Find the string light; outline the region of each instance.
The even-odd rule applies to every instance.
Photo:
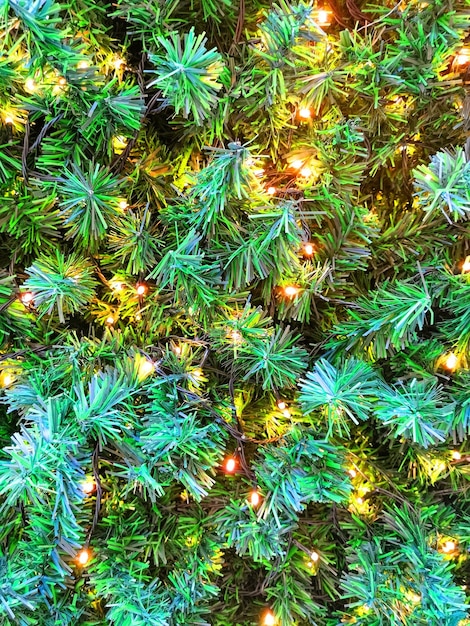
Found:
[[[140,296],[144,295],[147,291],[147,286],[143,284],[138,284],[136,287],[136,293]]]
[[[113,62],[113,64],[116,70],[118,70],[122,67],[121,66],[125,64],[125,61],[121,58],[117,57]]]
[[[26,292],[20,295],[22,296],[20,297],[21,301],[24,305],[29,305],[33,301],[34,297],[32,293],[30,292]]]
[[[300,173],[302,177],[307,178],[308,178],[311,176],[312,172],[311,168],[307,166],[300,168]]]
[[[462,456],[460,452],[456,450],[452,451],[452,459],[455,460],[461,460]]]
[[[356,500],[357,504],[362,505],[364,503],[364,499],[360,496],[356,498]]]
[[[118,281],[112,281],[110,284],[112,290],[118,292],[122,291],[124,287],[124,285],[122,282]]]
[[[90,554],[88,550],[87,549],[83,549],[78,553],[77,558],[77,562],[82,566],[86,565],[90,559]]]
[[[179,345],[175,345],[173,348],[173,352],[177,355],[180,356],[182,351],[180,346]]]
[[[121,210],[125,210],[127,209],[129,205],[127,201],[124,199],[119,201],[119,207]]]
[[[235,458],[231,457],[227,459],[225,463],[225,471],[228,473],[232,473],[235,471],[236,467],[236,462]]]
[[[446,541],[442,547],[442,552],[446,553],[450,553],[455,551],[457,546],[455,541],[449,540],[447,541]]]
[[[82,489],[84,493],[88,495],[93,493],[94,492],[96,488],[96,484],[94,480],[90,478],[83,483],[82,484]]]
[[[275,616],[271,610],[267,610],[264,615],[263,620],[263,626],[275,626],[276,622]]]
[[[1,377],[1,386],[5,388],[10,386],[14,381],[14,376],[8,373],[4,373]]]
[[[267,190],[268,195],[275,195],[276,193],[276,188],[272,186],[269,186]]]
[[[349,475],[353,478],[355,478],[357,475],[357,471],[353,468],[352,468],[348,470]]]
[[[249,498],[250,503],[253,507],[257,507],[260,503],[261,499],[259,492],[255,489],[251,492],[250,496],[250,500]]]
[[[153,373],[155,371],[155,367],[153,362],[147,359],[144,359],[140,362],[139,367],[139,375],[142,377],[146,377]]]
[[[113,316],[109,315],[111,316],[108,316],[106,320],[106,324],[111,325],[113,325],[115,321]]]
[[[60,77],[58,81],[58,84],[62,86],[65,86],[67,83],[67,81],[65,77]]]
[[[312,243],[308,243],[304,245],[304,254],[307,256],[311,256],[314,254],[315,250],[315,248],[313,244]]]
[[[310,119],[312,116],[311,110],[308,108],[301,108],[298,113],[299,117],[306,120],[306,119]]]
[[[32,78],[27,78],[24,85],[26,91],[31,92],[32,92],[36,91],[37,87],[36,83],[35,82]]]
[[[322,9],[318,11],[317,16],[317,20],[319,24],[324,25],[328,25],[330,20],[330,16],[329,11]]]
[[[470,256],[467,256],[465,260],[462,265],[462,273],[466,273],[470,272]]]
[[[445,363],[445,368],[451,371],[455,370],[458,364],[458,358],[455,354],[455,353],[451,352],[446,358]]]
[[[465,47],[460,50],[460,51],[455,58],[455,61],[457,65],[464,65],[470,63],[470,48],[465,48]]]
[[[303,161],[299,159],[295,159],[297,160],[292,161],[291,166],[293,169],[300,170],[303,166]]]
[[[291,417],[291,413],[289,409],[285,409],[283,412],[284,417],[289,418]]]
[[[87,69],[89,67],[89,63],[86,61],[81,61],[77,64],[77,68],[80,69]]]
[[[8,115],[6,115],[4,119],[5,123],[5,124],[10,125],[8,124],[13,124],[14,120],[12,116]]]
[[[287,407],[287,405],[285,401],[281,400],[280,399],[277,403],[278,408],[281,410],[281,411],[286,409]]]
[[[320,556],[318,552],[314,551],[313,551],[310,556],[311,561],[315,563],[316,562],[319,560]]]
[[[293,297],[298,294],[299,290],[299,288],[294,286],[286,286],[284,289],[284,291],[285,295],[289,297]]]

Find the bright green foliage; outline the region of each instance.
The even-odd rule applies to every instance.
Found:
[[[375,407],[375,414],[386,426],[390,426],[393,436],[400,437],[404,436],[425,448],[444,441],[452,422],[454,407],[448,401],[442,390],[434,379],[419,381],[414,379],[405,385],[383,389]]]
[[[50,314],[56,309],[60,322],[65,323],[65,315],[79,310],[81,306],[89,302],[93,298],[96,281],[93,277],[90,265],[74,254],[67,256],[57,250],[55,256],[45,256],[38,258],[34,264],[27,269],[29,276],[24,286],[34,294],[34,300],[38,310],[42,314]]]
[[[115,0],[8,0],[0,10],[0,626],[282,626],[465,626],[470,620],[469,581],[470,338],[469,1],[276,0]]]
[[[192,116],[198,125],[209,116],[211,110],[217,103],[217,92],[221,89],[222,85],[219,81],[224,66],[220,54],[214,49],[208,50],[205,45],[208,39],[203,34],[196,35],[192,27],[189,32],[182,37],[176,32],[170,34],[168,38],[159,37],[158,41],[163,49],[161,54],[150,55],[150,59],[155,67],[156,77],[148,86],[158,85],[163,95],[174,109],[176,114],[182,112],[185,117]]]
[[[372,368],[366,363],[352,357],[336,368],[324,359],[317,361],[313,371],[306,374],[307,378],[302,381],[299,399],[301,403],[305,414],[309,414],[324,406],[329,435],[337,430],[339,435],[350,435],[349,419],[355,424],[368,419],[374,401],[380,393],[379,388],[379,383]]]

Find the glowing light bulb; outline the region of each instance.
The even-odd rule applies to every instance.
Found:
[[[89,63],[86,61],[81,61],[77,64],[77,68],[80,69],[87,69],[89,67]]]
[[[276,188],[272,186],[269,186],[267,190],[268,195],[275,195],[276,193]]]
[[[148,376],[154,372],[155,371],[155,367],[153,362],[149,360],[145,359],[143,360],[142,360],[139,366],[139,372],[140,376],[144,377]]]
[[[457,367],[458,363],[458,358],[452,351],[447,357],[445,363],[445,368],[451,371],[453,370]]]
[[[300,170],[303,166],[303,161],[299,159],[295,159],[297,160],[292,161],[291,166],[293,169]]]
[[[96,485],[95,481],[93,479],[89,478],[83,483],[82,484],[82,489],[85,494],[91,494],[95,491]]]
[[[300,175],[305,178],[309,178],[311,176],[312,172],[311,168],[307,166],[300,168]]]
[[[126,210],[128,207],[129,206],[127,201],[126,200],[122,200],[120,201],[119,202],[119,208],[122,210]]]
[[[30,292],[24,292],[26,293],[21,294],[21,301],[23,304],[28,305],[33,301],[34,297],[32,293]]]
[[[284,291],[285,295],[289,297],[293,297],[298,294],[299,290],[297,287],[293,286],[286,286],[284,289]]]
[[[113,62],[114,67],[117,71],[118,70],[122,67],[121,66],[125,64],[125,61],[121,58],[117,57]]]
[[[281,411],[286,409],[287,407],[287,405],[285,401],[281,400],[280,399],[277,403],[278,408],[281,410]]]
[[[442,552],[447,553],[453,552],[455,551],[457,546],[455,541],[449,540],[450,541],[446,541],[442,547]]]
[[[307,256],[311,256],[314,254],[315,250],[314,245],[310,243],[306,243],[304,247],[304,254]]]
[[[13,124],[14,120],[12,116],[8,115],[6,115],[4,119],[6,125],[7,124]]]
[[[109,325],[113,325],[115,321],[113,316],[108,316],[106,320],[106,323]]]
[[[269,610],[265,612],[263,619],[263,626],[275,626],[276,622],[276,621],[275,617],[271,610]]]
[[[465,260],[462,265],[462,272],[465,273],[470,272],[470,256],[467,256]]]
[[[33,92],[36,91],[37,87],[37,86],[35,82],[32,78],[27,78],[25,82],[25,90],[29,92]]]
[[[317,15],[317,19],[318,23],[322,25],[326,25],[328,24],[330,20],[330,16],[329,11],[323,9],[318,11]]]
[[[316,562],[319,560],[320,556],[316,551],[313,551],[310,556],[311,561]]]
[[[357,504],[362,505],[364,502],[363,498],[361,497],[357,497],[356,500]]]
[[[142,317],[138,312],[135,316],[135,320],[138,321],[139,321],[143,318]]]
[[[77,558],[77,562],[81,565],[83,566],[87,564],[90,559],[90,554],[88,550],[87,549],[83,549],[78,553]]]
[[[173,348],[173,352],[177,355],[181,355],[181,347],[179,345],[175,345]]]
[[[457,65],[464,65],[470,63],[470,48],[465,48],[464,46],[459,52],[455,58],[455,61]]]
[[[348,470],[349,475],[353,478],[355,478],[357,475],[357,471],[353,468],[352,468]]]
[[[291,413],[289,409],[285,409],[283,412],[284,417],[289,418],[291,417]]]
[[[64,86],[67,84],[67,81],[65,77],[61,77],[60,79],[59,77],[58,83],[59,85]]]
[[[452,451],[452,459],[455,460],[461,460],[462,456],[460,452],[456,450]]]
[[[147,286],[143,284],[138,284],[136,287],[136,293],[141,296],[145,294],[147,291]]]
[[[124,287],[124,285],[122,282],[116,281],[112,281],[110,284],[112,290],[118,292],[122,291]]]
[[[308,108],[301,108],[298,113],[299,117],[303,119],[310,119],[312,116],[311,110]]]
[[[261,498],[259,493],[256,489],[252,491],[250,495],[250,504],[254,507],[258,506],[260,504]]]
[[[2,384],[3,387],[8,387],[13,383],[14,379],[14,377],[10,374],[6,373],[8,374],[4,374]]]
[[[228,473],[232,473],[235,471],[236,467],[236,460],[232,457],[231,457],[227,459],[225,463],[225,471]]]

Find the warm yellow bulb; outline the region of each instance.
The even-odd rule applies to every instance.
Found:
[[[126,210],[128,207],[129,206],[127,201],[126,200],[122,200],[120,201],[119,202],[119,208],[122,210]]]
[[[176,355],[180,356],[182,351],[180,346],[179,345],[175,345],[173,348],[173,351]]]
[[[106,320],[106,323],[109,325],[113,325],[115,321],[113,316],[108,316]]]
[[[316,551],[313,551],[310,556],[311,561],[316,562],[319,560],[320,556]]]
[[[446,541],[442,547],[442,552],[447,553],[453,552],[455,551],[457,546],[455,541],[449,540],[450,541]]]
[[[355,478],[357,475],[357,471],[353,468],[352,468],[348,470],[349,475],[353,478]]]
[[[455,353],[451,352],[447,357],[445,361],[445,368],[451,371],[455,369],[457,367],[458,363],[458,358],[455,354]]]
[[[312,171],[310,167],[306,166],[300,169],[300,175],[305,178],[309,178],[312,174]]]
[[[325,10],[319,10],[317,14],[317,19],[318,23],[322,25],[326,25],[329,24],[330,20],[330,15],[329,11]]]
[[[10,374],[4,374],[2,384],[3,387],[8,387],[13,383],[14,379],[14,377]]]
[[[89,65],[87,61],[81,61],[77,64],[77,68],[80,69],[86,69],[90,66]]]
[[[30,292],[24,292],[26,293],[21,294],[21,301],[23,304],[28,305],[33,301],[34,297],[32,293]]]
[[[89,495],[93,493],[96,487],[96,483],[93,479],[89,478],[83,483],[82,484],[82,489],[84,493]]]
[[[33,92],[36,91],[37,87],[37,86],[35,82],[32,78],[27,78],[25,82],[25,90],[29,92]]]
[[[457,65],[464,65],[470,63],[470,48],[465,48],[464,46],[459,52],[455,58],[455,61]]]
[[[122,67],[121,66],[125,64],[125,61],[121,58],[117,57],[113,62],[114,67],[117,71],[118,70]]]
[[[90,559],[90,554],[88,550],[87,549],[83,549],[78,553],[77,558],[77,562],[81,565],[83,566],[87,564]]]
[[[284,291],[285,295],[289,297],[293,297],[298,294],[299,290],[300,289],[294,286],[286,286],[284,289]]]
[[[285,401],[281,400],[280,399],[277,403],[278,408],[281,410],[281,411],[286,409],[287,407],[287,405]]]
[[[155,366],[153,362],[149,360],[145,359],[140,362],[139,369],[139,374],[141,377],[145,377],[150,375],[151,374],[155,371]]]
[[[275,195],[276,193],[276,188],[272,186],[269,186],[267,190],[268,195]]]
[[[462,456],[460,452],[456,450],[455,449],[452,453],[452,459],[455,460],[461,460]]]
[[[225,463],[225,471],[228,473],[232,473],[235,471],[236,467],[236,460],[232,457],[231,457],[227,459]]]
[[[141,296],[145,294],[147,290],[147,286],[143,284],[140,284],[136,286],[136,293]]]
[[[301,108],[298,113],[299,117],[303,119],[310,119],[312,115],[311,110],[308,108]]]
[[[265,612],[263,619],[263,626],[275,626],[276,622],[275,616],[274,616],[273,612],[269,610]]]
[[[8,115],[6,115],[4,119],[6,125],[7,124],[13,124],[14,120],[12,116]]]
[[[61,77],[60,79],[59,77],[58,83],[59,85],[64,86],[65,86],[67,82],[65,77]]]
[[[465,260],[462,265],[462,272],[465,273],[470,272],[470,256],[467,256]]]
[[[289,409],[285,409],[283,412],[284,417],[289,418],[291,417],[291,413]]]
[[[250,495],[250,504],[254,507],[258,506],[260,503],[261,499],[260,495],[257,490],[253,490]]]
[[[300,170],[303,166],[303,161],[299,159],[297,159],[291,162],[291,167],[294,169]]]
[[[356,500],[357,504],[362,505],[364,502],[363,498],[361,497],[357,497]]]
[[[311,256],[314,254],[315,250],[314,245],[310,243],[306,243],[304,247],[304,254],[307,256]]]
[[[112,281],[110,284],[112,290],[118,292],[122,291],[124,287],[124,285],[122,282],[116,281]]]

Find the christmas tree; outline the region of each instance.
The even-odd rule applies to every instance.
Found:
[[[470,0],[393,1],[331,0],[327,3],[231,0],[5,0],[1,7],[0,98],[0,442],[0,626],[90,626],[341,626],[462,626],[470,623],[466,584],[470,571],[470,444],[470,90]]]

